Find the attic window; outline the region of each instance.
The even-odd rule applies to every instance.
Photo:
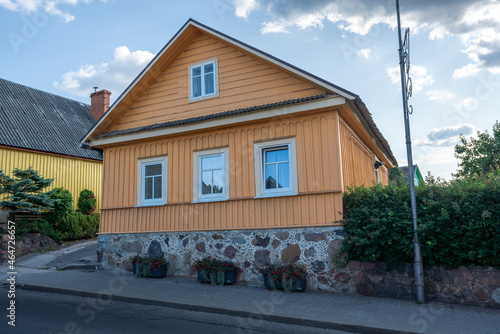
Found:
[[[218,73],[217,58],[190,65],[189,68],[189,102],[194,102],[210,98],[216,97],[219,95],[218,86]]]

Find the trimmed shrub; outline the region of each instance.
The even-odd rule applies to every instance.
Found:
[[[68,215],[62,219],[58,226],[63,238],[65,240],[87,239],[95,237],[98,232],[99,228],[100,214],[86,215],[80,212],[75,212],[69,215]]]
[[[72,195],[69,190],[62,188],[55,188],[53,193],[50,198],[54,200],[53,210],[44,214],[44,218],[53,223],[59,222],[62,218],[68,215],[73,212],[73,199]]]
[[[427,178],[427,186],[416,187],[417,204],[418,230],[425,265],[449,265],[453,266],[466,265],[500,266],[500,202],[500,178],[478,178],[448,182]],[[412,241],[413,233],[409,189],[408,185],[393,184],[389,186],[376,185],[368,188],[363,186],[351,188],[344,194],[344,229],[348,235],[344,242],[342,251],[348,251],[348,260],[372,261],[385,261],[391,265],[413,261],[413,246]]]
[[[18,222],[16,228],[16,239],[20,240],[21,235],[29,233],[40,233],[49,237],[57,243],[61,243],[62,239],[61,233],[55,229],[53,224],[44,219],[40,218],[39,220],[35,221],[29,221],[24,219]]]
[[[92,215],[94,212],[96,208],[96,198],[94,194],[91,190],[85,189],[84,189],[80,192],[77,205],[78,207],[78,211],[86,215]]]

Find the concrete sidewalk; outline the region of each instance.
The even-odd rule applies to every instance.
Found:
[[[123,274],[107,271],[96,271],[88,272],[77,270],[65,271],[18,268],[16,283],[25,289],[47,292],[70,294],[81,296],[96,297],[97,301],[94,305],[97,311],[109,303],[110,299],[127,302],[159,305],[203,312],[227,314],[241,317],[244,324],[258,324],[260,319],[278,322],[342,330],[358,333],[407,333],[500,334],[500,310],[435,303],[419,305],[411,301],[381,298],[342,295],[309,291],[302,293],[285,294],[281,292],[269,291],[261,287],[246,286],[238,284],[232,286],[214,287],[198,283],[195,279],[168,277],[161,279],[136,278],[131,273]],[[0,266],[2,282],[6,282],[7,266]]]

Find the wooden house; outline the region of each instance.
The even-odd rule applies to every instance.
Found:
[[[235,39],[193,20],[189,20],[137,77],[81,141],[104,152],[103,195],[99,243],[105,266],[129,268],[125,254],[138,252],[169,253],[172,274],[188,274],[191,259],[209,255],[228,258],[250,267],[242,275],[251,280],[259,264],[274,260],[297,261],[307,245],[299,243],[312,239],[324,246],[342,237],[341,227],[332,227],[334,222],[341,219],[342,193],[349,185],[372,184],[376,179],[375,162],[383,163],[378,170],[380,182],[387,183],[387,169],[397,164],[388,144],[376,126],[365,105],[357,95]]]
[[[102,182],[102,153],[98,150],[87,150],[80,147],[80,139],[96,122],[90,112],[91,107],[86,104],[25,86],[0,78],[0,169],[9,175],[16,168],[25,169],[31,166],[46,178],[54,178],[53,187],[63,187],[69,190],[73,196],[75,205],[81,190],[86,188],[91,190],[95,193],[100,206]],[[104,112],[103,105],[99,116],[99,97],[103,95],[102,91],[95,93],[93,113],[96,118],[100,117]],[[7,219],[7,212],[0,212],[0,222]]]

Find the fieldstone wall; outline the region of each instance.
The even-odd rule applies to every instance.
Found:
[[[383,262],[365,262],[351,261],[343,268],[336,267],[333,261],[341,247],[345,233],[341,227],[313,228],[199,232],[155,233],[98,235],[98,252],[99,260],[105,269],[132,271],[130,258],[138,253],[152,257],[165,256],[169,264],[168,269],[168,276],[196,276],[191,267],[196,260],[209,256],[224,260],[232,261],[242,269],[237,281],[249,284],[263,284],[259,269],[267,264],[296,263],[308,266],[308,289],[323,290],[329,292],[409,299],[415,299],[413,264],[405,264],[390,268]],[[425,271],[426,296],[428,300],[500,308],[500,270],[494,268],[470,267],[453,268],[433,267]]]
[[[15,245],[16,251],[15,249],[16,258],[25,254],[30,253],[36,250],[50,249],[56,245],[55,241],[49,237],[38,233],[31,233],[29,234],[25,234],[21,236],[21,240],[16,240]],[[0,241],[0,263],[6,262],[8,259],[8,248],[9,234],[2,234]]]
[[[261,284],[262,277],[258,270],[267,264],[273,263],[298,263],[306,265],[309,271],[317,273],[333,269],[332,258],[340,248],[344,234],[342,227],[329,227],[325,228],[309,228],[231,231],[198,232],[160,233],[98,235],[98,254],[104,268],[108,269],[131,270],[130,257],[138,253],[143,255],[156,256],[165,255],[169,264],[168,275],[179,276],[194,276],[191,267],[195,261],[204,257],[211,256],[223,260],[231,261],[238,265],[242,270],[238,279],[251,284]],[[312,288],[319,288],[321,284],[317,275],[310,275],[308,284]]]

